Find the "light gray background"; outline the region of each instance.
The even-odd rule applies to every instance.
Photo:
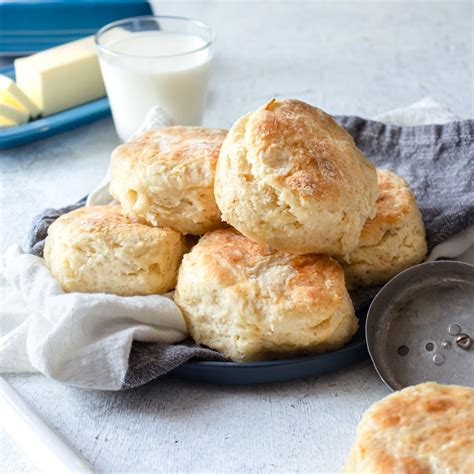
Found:
[[[429,94],[461,117],[474,116],[473,51],[473,2],[446,1],[438,2],[424,1],[230,2],[156,2],[156,13],[191,16],[207,22],[219,33],[205,125],[227,127],[239,116],[273,97],[298,97],[335,114],[355,114],[369,117],[389,109],[407,105]],[[63,386],[37,375],[8,376],[9,382],[100,472],[339,472],[363,411],[388,393],[368,362],[324,377],[279,385],[236,387],[198,385],[166,378],[126,393],[89,392]],[[104,174],[111,151],[118,142],[110,118],[79,129],[14,150],[0,151],[0,252],[13,242],[21,242],[33,216],[45,207],[57,207],[73,202],[88,193]],[[0,472],[26,472],[33,468],[4,434],[0,434]]]

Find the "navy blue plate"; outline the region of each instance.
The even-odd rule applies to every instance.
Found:
[[[42,118],[36,119],[22,125],[11,127],[0,128],[0,149],[4,149],[28,143],[79,127],[83,125],[110,115],[110,107],[108,99],[106,97]],[[0,73],[15,79],[14,66],[8,66],[0,69]]]
[[[171,374],[181,379],[192,381],[216,384],[231,384],[235,385],[282,382],[311,377],[319,376],[348,366],[354,363],[368,358],[364,328],[367,311],[362,311],[358,313],[359,323],[359,328],[353,339],[341,349],[319,355],[279,360],[247,363],[204,361],[190,361],[175,369]]]

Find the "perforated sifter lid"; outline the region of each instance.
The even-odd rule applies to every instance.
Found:
[[[377,372],[388,387],[395,390],[427,381],[433,381],[445,384],[454,384],[474,387],[474,313],[474,265],[455,261],[438,261],[420,264],[402,272],[385,285],[372,302],[367,316],[366,327],[366,335],[369,352]]]

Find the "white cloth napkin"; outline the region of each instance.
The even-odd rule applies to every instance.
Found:
[[[459,118],[448,109],[440,104],[430,97],[426,97],[421,100],[416,102],[409,106],[392,110],[375,116],[374,120],[393,125],[402,126],[413,126],[429,124],[442,124],[459,120]]]
[[[23,252],[19,246],[13,245],[0,258],[0,293],[3,304],[0,312],[2,336],[0,340],[0,372],[29,372],[38,371],[54,379],[83,387],[90,387],[117,390],[121,387],[128,365],[128,358],[132,341],[175,343],[184,339],[187,334],[185,322],[180,311],[170,298],[158,295],[125,297],[107,294],[65,293],[43,264],[43,259]]]
[[[186,325],[179,309],[169,297],[158,295],[128,297],[100,294],[64,293],[45,266],[41,258],[24,253],[19,246],[13,245],[0,259],[0,300],[2,304],[0,311],[0,372],[29,372],[38,371],[52,378],[82,387],[89,387],[116,390],[121,387],[125,377],[132,340],[171,343],[178,342],[186,337]],[[378,116],[377,120],[408,126],[454,120],[454,115],[431,99],[426,99],[403,110],[398,110]],[[469,249],[474,258],[474,229],[472,228],[433,249],[431,257],[442,256],[458,257]],[[109,179],[107,175],[97,188],[88,196],[87,205],[109,204],[114,200],[108,192]],[[172,125],[171,121],[159,107],[150,111],[140,131],[156,127]]]

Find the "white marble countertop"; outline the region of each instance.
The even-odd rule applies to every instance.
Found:
[[[368,116],[409,104],[427,95],[450,107],[459,117],[474,116],[473,65],[473,2],[438,2],[354,2],[242,2],[158,2],[157,13],[191,16],[209,22],[219,33],[205,125],[229,127],[234,119],[274,96],[302,98],[332,113]],[[94,466],[96,472],[337,472],[341,467],[362,413],[369,405],[389,393],[368,362],[323,377],[284,384],[257,386],[213,386],[184,382],[167,377],[133,391],[117,393],[85,391],[68,387],[36,375],[11,375],[6,377],[25,399]],[[25,147],[0,151],[0,252],[13,242],[21,242],[33,216],[45,207],[57,207],[76,201],[90,191],[104,173],[111,151],[118,142],[111,119],[107,119]],[[35,470],[4,434],[0,434],[0,472],[31,472]]]

